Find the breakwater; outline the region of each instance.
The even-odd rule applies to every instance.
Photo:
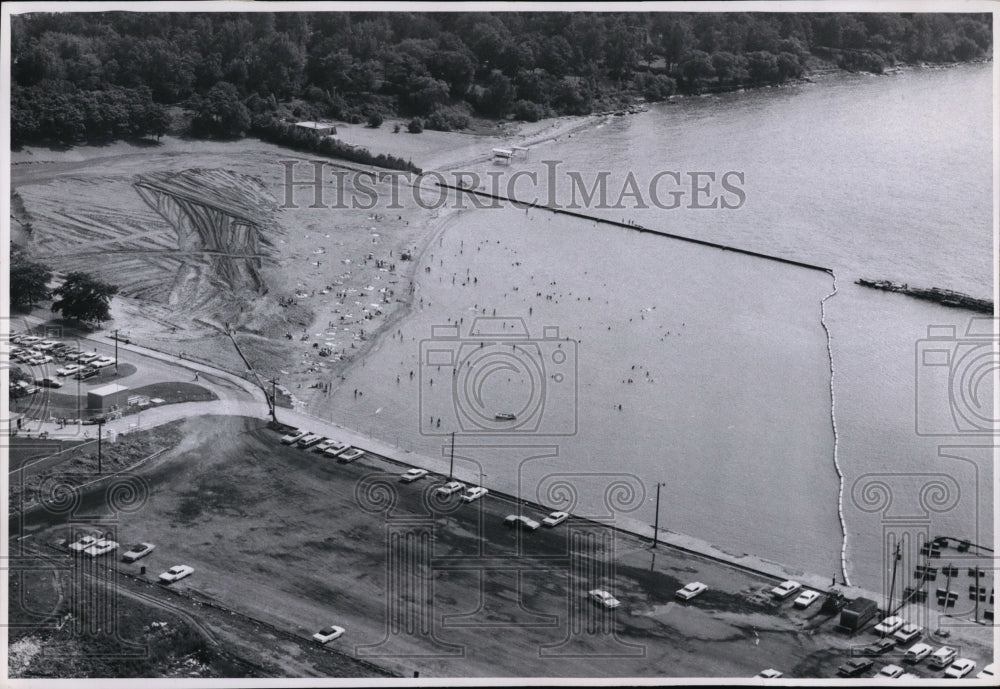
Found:
[[[832,269],[795,260],[761,253],[709,241],[672,233],[657,229],[647,227],[634,223],[617,221],[576,211],[534,202],[523,201],[515,198],[440,182],[436,182],[437,186],[484,198],[509,202],[521,207],[528,207],[579,218],[603,224],[644,233],[652,234],[722,250],[774,261],[807,269],[820,271],[832,274]]]
[[[979,312],[992,314],[994,310],[994,303],[990,300],[978,299],[959,292],[935,287],[927,288],[911,287],[907,284],[896,283],[888,280],[875,280],[859,279],[854,282],[862,286],[885,291],[898,292],[912,297],[936,302],[946,306],[968,309]]]

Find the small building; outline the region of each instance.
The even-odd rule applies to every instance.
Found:
[[[130,393],[128,387],[113,383],[88,391],[87,395],[88,401],[88,409],[95,411],[106,412],[116,407],[126,407]]]
[[[314,132],[322,136],[329,136],[337,133],[335,124],[307,121],[297,122],[295,126]]]
[[[513,156],[513,151],[509,149],[497,148],[492,148],[493,161],[494,163],[509,164]]]
[[[851,633],[857,632],[861,629],[878,614],[878,607],[875,601],[863,597],[852,600],[841,610],[840,623],[839,627],[844,631]]]

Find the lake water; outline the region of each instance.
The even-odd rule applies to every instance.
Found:
[[[451,218],[423,256],[417,307],[341,385],[330,401],[338,419],[413,451],[446,458],[454,430],[458,471],[478,474],[486,484],[548,504],[627,523],[653,524],[656,485],[661,482],[660,526],[705,539],[733,552],[754,554],[820,574],[840,572],[841,531],[831,418],[830,363],[819,302],[834,289],[829,274],[539,211],[509,208],[463,212]],[[680,100],[536,148],[510,170],[545,171],[545,159],[586,175],[606,169],[616,181],[631,171],[643,184],[659,171],[739,171],[746,200],[738,210],[589,209],[597,215],[831,268],[840,291],[825,303],[832,343],[839,466],[844,475],[848,573],[853,583],[879,589],[884,580],[886,535],[908,518],[909,529],[992,541],[992,464],[975,421],[951,413],[947,367],[925,367],[922,353],[929,325],[953,325],[956,337],[933,346],[960,357],[979,349],[965,334],[971,313],[853,285],[859,276],[955,289],[981,297],[992,297],[991,64],[911,71],[888,77],[836,76],[800,86]],[[491,417],[498,411],[518,412],[518,420],[505,427]],[[880,483],[891,492],[891,503],[878,503]],[[498,428],[517,429],[505,435],[483,433]],[[446,332],[457,321],[459,338]]]

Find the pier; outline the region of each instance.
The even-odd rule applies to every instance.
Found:
[[[946,306],[969,309],[974,311],[991,314],[994,312],[994,305],[991,300],[979,299],[963,293],[935,287],[929,288],[911,287],[907,284],[898,283],[887,280],[869,280],[864,278],[856,280],[856,284],[874,289],[905,294],[912,297],[936,302]]]
[[[832,275],[832,269],[791,259],[770,255],[713,242],[676,234],[632,223],[617,221],[579,212],[538,203],[522,201],[518,199],[440,182],[436,182],[437,186],[494,200],[506,201],[519,206],[539,209],[557,214],[566,215],[638,232],[652,234],[722,250],[755,257],[812,270],[824,272]]]

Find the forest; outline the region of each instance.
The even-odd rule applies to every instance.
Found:
[[[239,138],[250,135],[283,140],[293,135],[281,124],[298,119],[331,119],[379,126],[386,115],[410,119],[409,131],[464,129],[475,121],[511,118],[533,121],[546,117],[621,107],[636,100],[661,101],[673,95],[780,84],[817,71],[838,69],[879,73],[900,64],[963,62],[988,58],[992,49],[992,19],[990,14],[784,13],[355,13],[333,12],[259,13],[32,13],[12,17],[11,141],[15,149],[27,143],[70,145],[181,132],[199,138]],[[318,148],[320,140],[294,141],[298,147]],[[402,161],[390,159],[389,166],[405,167]]]

